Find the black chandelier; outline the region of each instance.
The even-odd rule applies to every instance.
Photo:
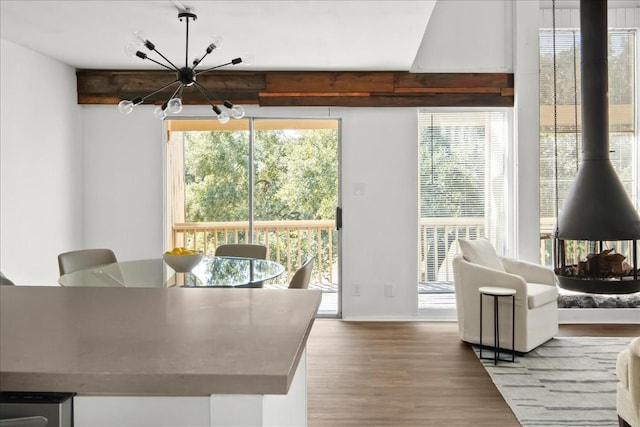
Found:
[[[205,69],[197,70],[197,68],[208,55],[222,46],[222,39],[217,36],[213,36],[204,54],[199,58],[194,59],[191,65],[189,65],[189,20],[196,20],[198,16],[188,9],[179,11],[178,18],[180,22],[185,21],[186,27],[186,38],[185,65],[181,69],[158,51],[155,45],[139,32],[133,33],[133,41],[126,46],[125,53],[129,56],[151,61],[169,70],[177,73],[176,80],[162,87],[143,97],[139,96],[131,100],[122,100],[118,105],[118,110],[124,114],[130,114],[135,106],[142,104],[148,98],[175,85],[176,88],[170,99],[155,109],[154,114],[158,119],[163,119],[169,114],[178,114],[182,109],[182,94],[184,89],[188,87],[195,87],[212,107],[220,123],[227,123],[231,117],[238,119],[244,117],[245,112],[243,107],[222,99],[210,92],[196,80],[198,76],[213,70],[229,65],[235,65],[243,62],[248,63],[247,59],[237,58],[233,59],[229,62]],[[160,56],[165,63],[151,58],[145,53],[139,50],[142,46]],[[214,100],[221,103],[225,110],[214,104]]]

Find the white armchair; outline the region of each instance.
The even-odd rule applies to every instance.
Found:
[[[629,348],[619,353],[617,360],[616,373],[618,381],[617,386],[617,412],[620,426],[640,427],[640,336],[631,341]]]
[[[480,343],[480,297],[479,288],[485,286],[507,287],[516,290],[515,303],[515,352],[526,353],[552,338],[558,333],[557,288],[555,275],[551,269],[536,264],[499,256],[486,238],[477,240],[458,240],[461,252],[455,255],[453,263],[459,335],[463,341],[476,344]],[[512,312],[510,299],[501,299],[499,307],[500,344],[503,349],[511,349],[512,344],[511,328]],[[483,302],[483,344],[493,344],[493,300],[487,297]]]

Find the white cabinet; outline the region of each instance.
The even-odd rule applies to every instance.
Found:
[[[288,394],[282,395],[220,394],[208,396],[78,396],[74,397],[74,427],[257,427],[261,426],[280,427],[303,427],[307,425],[306,364],[306,350],[301,357]]]

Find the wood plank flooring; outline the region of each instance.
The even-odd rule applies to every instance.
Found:
[[[357,426],[376,427],[399,426],[465,426],[518,427],[519,423],[469,346],[459,340],[456,322],[349,322],[333,319],[316,319],[307,344],[308,381],[308,427],[328,427]],[[560,325],[560,336],[640,336],[640,325]]]

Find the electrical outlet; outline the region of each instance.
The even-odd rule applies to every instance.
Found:
[[[352,296],[360,296],[360,283],[353,283],[352,288]]]
[[[384,296],[387,297],[393,297],[394,295],[394,285],[390,283],[388,283],[384,285]]]
[[[353,183],[353,195],[357,196],[361,196],[365,195],[366,191],[366,188],[365,183],[361,182],[355,182],[357,183]]]

